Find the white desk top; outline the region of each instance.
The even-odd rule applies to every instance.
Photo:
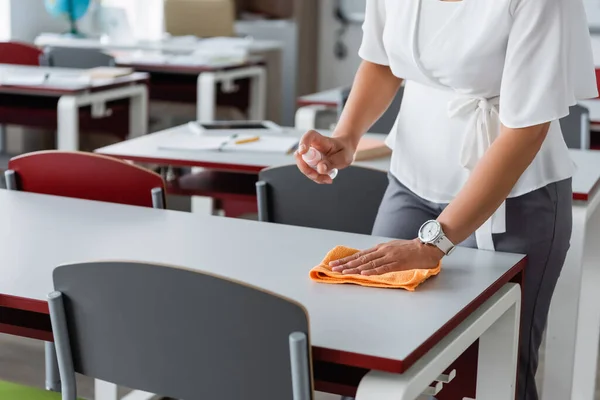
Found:
[[[91,89],[98,89],[104,87],[116,85],[123,85],[147,80],[150,76],[146,73],[140,73],[136,72],[131,74],[115,78],[89,79],[87,74],[89,70],[83,69],[31,66],[4,64],[0,64],[0,89],[9,91],[13,88],[17,88],[41,91],[54,92],[73,92]],[[23,79],[31,79],[31,83],[23,82],[11,82],[10,79],[16,78]],[[48,79],[41,81],[45,75]]]
[[[123,50],[158,50],[162,51],[186,53],[192,52],[197,49],[202,39],[181,38],[177,38],[155,41],[141,40],[118,42],[103,40],[99,38],[74,38],[56,34],[42,34],[35,39],[36,46],[52,46],[61,47],[84,48]],[[249,40],[245,47],[252,53],[274,50],[278,50],[282,48],[282,42],[271,40]]]
[[[358,248],[367,248],[381,242],[381,238],[219,217],[205,217],[194,214],[0,190],[0,254],[1,266],[0,293],[30,299],[43,300],[52,289],[51,272],[57,265],[94,260],[132,260],[171,264],[206,271],[245,282],[296,300],[307,308],[311,322],[312,342],[316,349],[358,354],[394,360],[403,360],[448,323],[457,322],[456,315],[472,303],[479,304],[494,293],[481,294],[492,286],[517,274],[522,256],[460,248],[444,262],[443,272],[422,285],[415,293],[399,290],[364,288],[358,286],[317,284],[309,280],[308,271],[320,261],[331,248],[341,244]]]
[[[172,138],[182,135],[190,135],[194,134],[187,126],[183,125],[163,131],[151,134],[105,147],[96,150],[97,153],[114,156],[120,158],[144,162],[152,162],[183,166],[198,166],[212,167],[218,169],[243,170],[256,172],[267,167],[284,165],[294,163],[293,156],[284,154],[250,153],[231,153],[211,151],[185,151],[160,149],[159,145]],[[387,171],[389,167],[389,157],[368,161],[358,162],[355,164]],[[285,135],[294,135],[300,138],[305,132],[285,127]],[[378,134],[367,135],[384,140],[385,136]]]

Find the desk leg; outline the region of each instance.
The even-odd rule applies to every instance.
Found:
[[[403,374],[386,373],[378,371],[370,371],[360,382],[356,396],[356,400],[411,400],[420,399],[433,382],[439,381],[435,388],[443,390],[443,384],[439,387],[442,381],[439,376],[479,338],[479,357],[477,389],[477,400],[514,400],[516,392],[516,381],[521,295],[520,286],[511,283],[503,287],[456,328],[439,342],[434,347]]]
[[[58,369],[57,357],[55,349],[54,343],[50,342],[45,342],[45,366],[46,380],[45,385],[47,391],[61,392],[61,384],[60,377]]]
[[[146,86],[140,86],[139,92],[130,98],[129,121],[129,138],[133,138],[142,136],[148,133],[148,91]]]
[[[598,343],[600,332],[600,294],[598,290],[600,283],[600,271],[596,263],[600,255],[600,209],[597,205],[599,198],[586,203],[576,203],[573,208],[573,231],[570,249],[560,278],[552,300],[546,336],[546,352],[542,394],[544,399],[551,400],[571,399],[576,400],[592,400],[594,396],[597,363]]]
[[[216,104],[217,98],[216,94],[217,88],[217,78],[215,73],[209,72],[205,72],[200,74],[199,74],[197,82],[197,120],[204,122],[211,122],[215,120],[216,114]]]
[[[256,70],[251,80],[250,101],[250,105],[248,115],[248,119],[259,121],[266,119],[266,110],[267,82],[265,68],[263,68]]]
[[[578,314],[582,283],[584,242],[587,222],[587,205],[576,204],[573,208],[573,231],[571,239],[571,246],[553,296],[549,313],[547,326],[545,359],[542,395],[545,400],[559,400],[570,399],[573,387],[574,356],[578,323]]]
[[[520,307],[516,304],[503,314],[479,339],[479,350],[477,374],[477,400],[500,400],[515,399],[516,391],[516,379],[519,339],[520,313]]]
[[[78,100],[76,96],[63,96],[59,99],[57,108],[58,116],[57,143],[57,148],[60,150],[75,151],[79,150],[79,113]]]

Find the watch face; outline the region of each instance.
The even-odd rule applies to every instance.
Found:
[[[430,243],[434,241],[439,235],[441,229],[439,224],[435,221],[429,221],[423,225],[419,233],[420,238],[423,242]]]

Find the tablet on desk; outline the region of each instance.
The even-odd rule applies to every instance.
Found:
[[[227,134],[227,135],[244,133],[259,134],[282,133],[283,129],[277,124],[271,121],[226,121],[202,122],[193,121],[189,123],[189,127],[193,132],[201,134]]]

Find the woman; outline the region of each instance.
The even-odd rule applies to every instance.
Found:
[[[333,136],[329,139],[312,130],[303,137],[296,158],[299,169],[317,183],[333,183],[326,173],[332,168],[345,169],[352,161],[360,138],[386,109],[404,79],[405,89],[401,111],[386,143],[393,149],[388,186],[373,231],[374,235],[402,239],[378,246],[333,264],[335,270],[348,274],[371,275],[416,268],[432,268],[458,244],[481,249],[528,254],[522,314],[518,386],[518,399],[538,399],[534,378],[537,367],[539,349],[552,295],[569,247],[571,231],[571,179],[574,169],[557,120],[565,116],[578,99],[595,98],[597,94],[589,34],[581,0],[473,0],[451,1],[429,0],[367,0],[363,42],[359,52],[363,61],[356,75],[352,91]],[[320,150],[324,156],[315,172],[300,157],[311,147]]]

